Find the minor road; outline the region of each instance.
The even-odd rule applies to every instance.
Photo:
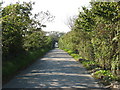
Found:
[[[39,59],[29,67],[25,70],[23,71],[13,79],[5,85],[4,86],[3,88],[99,88],[99,86],[92,76],[91,75],[87,73],[86,69],[78,62],[77,62],[68,54],[64,51],[57,48],[56,48],[47,53],[43,58]]]

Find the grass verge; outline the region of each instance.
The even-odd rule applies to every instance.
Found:
[[[6,83],[17,74],[22,70],[29,66],[30,65],[34,62],[39,58],[43,56],[44,54],[50,50],[51,49],[46,49],[48,48],[44,49],[41,49],[39,50],[26,52],[25,54],[21,54],[12,60],[6,60],[8,61],[1,63],[3,64],[2,67],[2,81],[3,85]]]
[[[99,83],[104,85],[105,86],[110,86],[107,88],[112,88],[117,87],[115,88],[120,88],[120,77],[112,74],[113,73],[109,70],[105,70],[99,66],[99,64],[92,60],[88,60],[82,59],[82,57],[78,54],[77,54],[73,51],[72,50],[64,49],[64,51],[68,52],[68,54],[72,56],[75,60],[79,61],[88,71],[88,73],[90,73],[94,78],[98,80]],[[116,82],[116,86],[115,84]]]

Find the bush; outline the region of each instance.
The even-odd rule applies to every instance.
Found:
[[[18,71],[23,69],[29,65],[33,63],[31,62],[34,62],[37,58],[42,57],[45,53],[49,51],[51,49],[46,49],[48,48],[34,51],[30,51],[25,54],[22,54],[12,60],[7,61],[3,63],[2,70],[3,83],[7,81],[5,80],[7,80],[13,76],[17,73],[18,73]]]
[[[110,84],[110,82],[116,80],[118,78],[116,76],[112,74],[109,70],[98,70],[100,71],[95,71],[97,72],[93,73],[93,77],[97,78],[95,79],[100,79],[101,80],[103,84],[108,85],[106,84]]]
[[[86,60],[82,60],[81,63],[82,63],[85,68],[86,66],[86,69],[91,70],[100,66],[94,61]]]
[[[43,12],[33,15],[35,17],[31,18],[30,19],[32,9],[32,5],[35,3],[29,2],[30,3],[22,2],[24,3],[20,3],[12,4],[2,8],[2,16],[1,18],[2,22],[2,58],[3,64],[2,69],[3,73],[3,81],[16,73],[20,70],[24,68],[28,65],[30,64],[39,57],[44,55],[48,50],[52,49],[53,39],[49,36],[47,36],[45,31],[42,30],[42,26],[43,27],[46,25],[42,25],[42,22],[36,19],[41,15],[44,16],[40,18],[42,18],[47,15],[48,16],[43,19],[47,19],[46,22],[50,20],[48,19],[53,19],[49,21],[52,21],[54,18],[54,16],[50,15],[51,14],[47,11],[48,12]],[[12,14],[13,13],[15,14]]]
[[[86,8],[88,7],[83,7],[83,11],[79,13],[78,17],[75,20],[74,25],[70,32],[69,32],[62,36],[59,40],[59,47],[66,49],[75,50],[79,53],[82,58],[89,60],[95,60],[99,65],[100,66],[105,69],[109,69],[111,70],[113,74],[120,75],[119,73],[120,67],[119,69],[120,63],[120,53],[119,55],[120,49],[119,51],[120,43],[120,34],[119,30],[120,24],[119,16],[120,18],[120,13],[118,10],[119,7],[120,9],[120,2],[92,2],[91,5],[91,9]],[[73,53],[69,51],[68,53],[72,54],[70,53]],[[112,15],[115,13],[116,13],[116,15]],[[88,63],[87,67],[89,65]],[[115,70],[117,69],[118,71]]]

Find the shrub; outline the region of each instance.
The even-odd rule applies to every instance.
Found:
[[[86,60],[82,60],[81,63],[82,63],[85,68],[86,66],[86,69],[90,70],[96,68],[100,66],[94,61]]]
[[[112,74],[109,70],[98,70],[100,71],[95,71],[97,72],[93,73],[93,76],[97,79],[101,79],[102,83],[106,85],[109,84],[111,83],[109,82],[116,80],[118,78],[116,76]]]
[[[33,62],[38,58],[42,56],[48,51],[51,49],[46,49],[48,48],[34,51],[30,51],[25,54],[22,54],[12,60],[4,62],[2,67],[2,71],[3,83],[7,82],[5,81],[9,79],[17,73],[18,71],[23,69],[29,65],[33,63],[31,62]]]

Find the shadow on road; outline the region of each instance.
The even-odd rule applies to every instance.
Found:
[[[99,86],[91,76],[87,73],[85,68],[80,64],[73,59],[72,57],[62,50],[61,50],[57,48],[57,49],[52,50],[44,56],[45,57],[41,59],[36,62],[28,68],[22,72],[21,73],[21,74],[17,76],[7,84],[3,87],[6,88],[99,88]]]

